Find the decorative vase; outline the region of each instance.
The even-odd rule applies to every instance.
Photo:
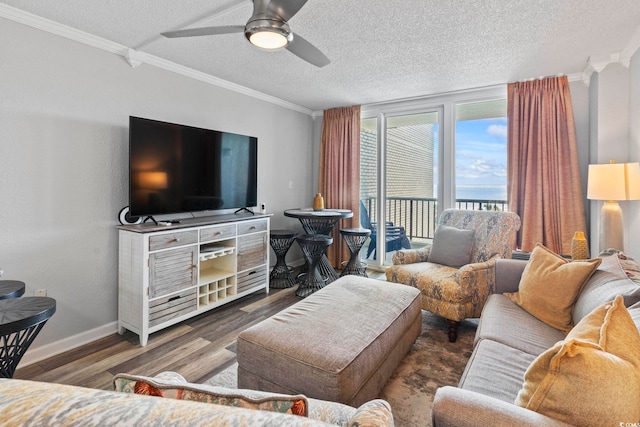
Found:
[[[571,244],[571,255],[573,260],[581,260],[589,258],[589,252],[586,238],[583,231],[575,231]]]
[[[314,198],[313,203],[313,210],[316,211],[322,211],[324,208],[324,201],[323,197],[321,193],[317,193]]]

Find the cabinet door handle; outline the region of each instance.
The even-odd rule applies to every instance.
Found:
[[[250,229],[250,230],[254,230],[257,228],[255,226],[251,226]]]
[[[217,236],[223,233],[220,231],[216,231],[218,232],[214,233],[214,236]]]

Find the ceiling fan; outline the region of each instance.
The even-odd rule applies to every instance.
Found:
[[[253,0],[254,8],[251,16],[245,26],[238,25],[195,28],[160,33],[164,36],[169,38],[190,37],[244,32],[246,38],[254,45],[261,48],[270,50],[285,48],[302,59],[318,67],[322,67],[330,63],[329,59],[317,48],[299,35],[293,33],[287,22],[303,7],[307,0]]]

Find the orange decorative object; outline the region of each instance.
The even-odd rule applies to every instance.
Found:
[[[322,193],[317,193],[313,201],[313,210],[316,211],[322,211],[324,208],[324,200],[321,194]]]
[[[576,231],[572,240],[571,245],[571,254],[572,260],[583,260],[589,258],[589,253],[587,241],[583,231]]]

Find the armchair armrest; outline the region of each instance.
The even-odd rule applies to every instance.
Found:
[[[513,426],[526,427],[552,426],[557,427],[570,427],[570,425],[538,413],[495,398],[471,391],[450,386],[446,386],[438,389],[434,397],[432,408],[432,426],[437,427],[457,427],[489,425],[497,427],[509,427]]]
[[[471,263],[460,267],[456,274],[458,282],[461,286],[470,290],[471,288],[482,289],[487,293],[485,297],[492,293],[495,287],[495,265],[497,260],[501,258],[501,256],[497,254],[485,262],[475,263]]]
[[[416,249],[411,249],[397,250],[392,259],[394,265],[412,264],[422,262],[427,262],[428,256],[430,252],[431,244],[422,248]]]

